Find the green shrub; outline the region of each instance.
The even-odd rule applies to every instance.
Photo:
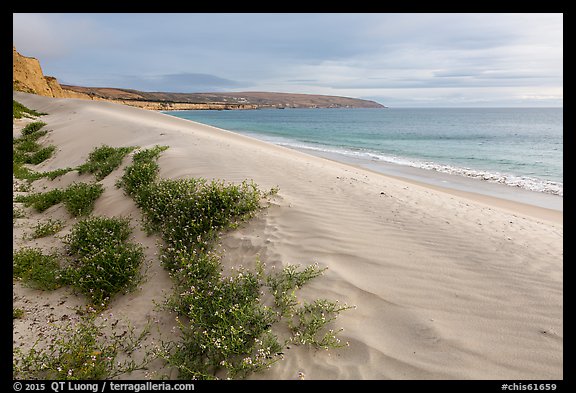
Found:
[[[47,114],[45,113],[40,113],[34,110],[28,108],[23,105],[15,100],[13,100],[13,118],[15,119],[19,119],[23,117],[40,116]]]
[[[105,307],[111,298],[120,291],[133,289],[140,279],[139,271],[144,255],[141,247],[133,244],[118,244],[113,246],[104,246],[97,252],[80,257],[67,270],[65,275],[66,281],[72,285],[89,298],[96,307]]]
[[[167,146],[156,146],[153,148],[141,150],[135,153],[133,157],[133,164],[125,168],[124,176],[118,181],[117,186],[123,188],[128,195],[136,196],[136,195],[142,188],[151,184],[155,181],[159,170],[159,167],[155,160],[159,155],[160,153],[168,148]]]
[[[58,289],[61,285],[60,275],[61,271],[57,256],[53,255],[44,255],[40,249],[32,248],[23,248],[13,253],[13,277],[36,289],[47,290]]]
[[[59,220],[48,219],[44,222],[38,222],[33,229],[31,236],[34,239],[49,236],[54,234],[60,231],[63,227],[63,222]]]
[[[341,305],[337,302],[332,301],[325,299],[318,299],[311,303],[306,303],[302,306],[294,309],[294,317],[288,320],[288,325],[293,334],[292,342],[296,344],[312,345],[312,346],[325,349],[346,346],[337,337],[338,332],[331,330],[325,331],[326,325],[335,319],[340,312],[352,308],[346,305]]]
[[[48,146],[37,151],[30,155],[26,158],[25,163],[35,165],[39,164],[52,156],[52,155],[55,150],[55,146]]]
[[[69,213],[75,216],[84,216],[90,214],[94,207],[95,202],[105,190],[101,184],[95,183],[90,184],[86,183],[74,183],[67,188],[64,193],[64,203]]]
[[[80,321],[73,323],[69,321],[62,325],[55,325],[55,330],[41,338],[47,344],[39,346],[40,338],[25,355],[19,347],[14,349],[13,378],[23,380],[100,380],[111,379],[138,369],[144,369],[152,358],[146,353],[142,361],[136,362],[130,356],[134,346],[140,345],[149,332],[145,329],[138,335],[131,329],[120,332],[116,325],[117,321],[108,326],[106,322],[96,322],[96,314],[92,311],[82,317]],[[117,361],[120,354],[129,356],[127,360]]]
[[[55,146],[50,146],[43,148],[36,141],[48,131],[39,129],[46,123],[38,122],[27,124],[27,126],[22,130],[22,136],[18,138],[13,138],[13,160],[14,164],[31,164],[36,165],[51,157],[55,150]]]
[[[33,130],[18,138],[13,138],[13,175],[19,179],[25,179],[31,181],[44,177],[50,178],[51,180],[75,169],[72,168],[58,169],[53,171],[43,172],[36,172],[23,166],[23,164],[31,164],[36,165],[44,161],[52,156],[56,148],[55,146],[50,146],[43,148],[37,141],[41,136],[46,135],[48,131],[44,130]]]
[[[134,196],[145,187],[151,184],[156,178],[159,168],[157,163],[153,162],[143,162],[126,168],[124,175],[120,180],[117,185],[125,190],[128,195],[132,195]]]
[[[75,258],[74,262],[64,272],[65,281],[73,286],[90,299],[96,307],[105,307],[110,299],[118,292],[133,288],[141,279],[139,271],[144,255],[142,247],[126,241],[131,232],[128,220],[119,218],[91,217],[77,223],[67,237],[66,242],[69,251]]]
[[[45,177],[51,179],[49,180],[54,180],[55,178],[63,175],[69,172],[74,170],[74,168],[71,168],[67,167],[69,168],[65,168],[57,169],[52,171],[42,172],[43,173],[36,172],[37,179],[38,178]]]
[[[13,141],[14,148],[17,152],[22,153],[29,153],[38,151],[42,147],[36,142],[38,138],[32,137],[21,137]]]
[[[203,288],[205,282],[193,280],[189,283],[186,290],[178,294],[176,310],[191,323],[180,325],[182,341],[170,358],[171,362],[180,369],[180,377],[185,379],[212,378],[219,369],[227,370],[230,378],[241,378],[252,372],[263,369],[281,358],[282,346],[272,332],[271,327],[276,320],[276,313],[260,303],[260,284],[258,276],[250,272],[243,272],[234,277],[225,278],[213,277],[210,286]]]
[[[38,131],[43,127],[47,124],[46,123],[39,121],[37,122],[33,122],[28,124],[21,130],[21,134],[24,136],[30,135],[37,132]]]
[[[283,316],[288,316],[294,313],[294,308],[298,303],[294,292],[310,280],[322,274],[325,269],[320,269],[316,263],[307,267],[302,271],[298,271],[298,266],[290,265],[284,267],[282,271],[274,274],[270,274],[266,279],[266,285],[270,288],[275,301],[275,306],[279,309]]]
[[[78,222],[74,226],[71,232],[66,238],[66,242],[69,253],[81,256],[91,255],[99,251],[101,248],[113,246],[126,242],[131,232],[130,223],[129,219],[123,218],[89,217],[89,218]]]
[[[104,190],[102,185],[97,183],[90,184],[86,183],[74,183],[65,189],[55,189],[47,192],[39,193],[34,193],[30,195],[20,195],[15,197],[15,202],[23,202],[25,206],[31,206],[39,212],[43,212],[50,207],[63,201],[69,213],[75,216],[82,216],[90,214],[93,210],[96,199],[102,194]]]
[[[19,319],[23,317],[24,315],[24,310],[19,308],[13,308],[13,319]]]
[[[97,180],[103,179],[120,165],[125,155],[134,150],[134,147],[122,147],[116,148],[105,145],[96,148],[89,154],[88,161],[77,168],[78,172],[81,174],[86,173],[90,173],[94,174]]]
[[[42,212],[54,205],[62,202],[65,196],[65,192],[60,189],[55,189],[50,191],[42,193],[35,193],[28,195],[20,195],[15,197],[15,201],[24,203],[25,206],[32,206],[37,212]]]
[[[45,172],[37,172],[25,167],[20,163],[16,163],[16,158],[13,165],[13,176],[19,179],[27,180],[31,182],[41,178],[48,178],[52,180],[69,172],[75,170],[74,168],[63,168]]]
[[[140,208],[145,212],[145,222],[148,228],[160,232],[165,240],[170,244],[178,244],[183,247],[204,246],[221,230],[233,226],[236,221],[245,219],[258,208],[262,195],[253,183],[245,182],[239,185],[231,184],[215,181],[209,182],[204,179],[164,179],[140,189],[135,199]]]
[[[151,162],[159,157],[159,154],[163,151],[167,150],[169,146],[163,146],[157,145],[152,148],[140,150],[134,154],[133,161],[136,165],[142,162]]]

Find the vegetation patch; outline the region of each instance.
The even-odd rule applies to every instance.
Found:
[[[107,318],[103,321],[98,321],[98,315],[95,310],[91,310],[75,323],[70,321],[59,327],[47,337],[38,339],[30,350],[25,354],[18,348],[14,349],[13,366],[13,378],[27,380],[101,380],[115,378],[123,374],[145,368],[151,358],[147,356],[140,362],[135,361],[129,356],[141,343],[148,333],[146,328],[138,335],[132,330],[119,333],[114,327],[116,322],[112,324],[112,329],[108,329]],[[119,361],[120,355],[128,359]],[[46,342],[48,345],[39,345]]]
[[[13,308],[13,319],[21,319],[24,315],[24,310],[19,308]]]
[[[25,217],[25,213],[24,210],[16,206],[13,206],[13,225],[16,221],[16,219]]]
[[[145,224],[147,229],[159,232],[171,247],[186,248],[207,248],[209,243],[215,239],[219,231],[233,227],[236,223],[249,217],[259,208],[262,195],[254,183],[244,182],[239,185],[201,179],[164,179],[141,188],[136,198],[138,206],[145,212]]]
[[[74,183],[65,189],[63,200],[64,204],[69,213],[75,216],[85,216],[90,214],[94,207],[95,202],[105,190],[102,185],[98,183]]]
[[[123,188],[127,194],[137,199],[145,187],[153,184],[156,179],[159,169],[159,167],[156,161],[161,152],[167,149],[167,146],[156,146],[152,148],[141,150],[135,153],[133,157],[133,164],[125,168],[123,177],[118,181],[117,186]]]
[[[27,195],[19,195],[14,198],[15,202],[19,202],[23,203],[27,207],[33,207],[37,212],[42,212],[54,205],[61,203],[64,197],[64,192],[60,189],[56,189],[41,193],[34,193]]]
[[[33,118],[34,117],[38,117],[44,115],[46,115],[46,113],[41,113],[34,110],[28,108],[23,105],[15,100],[13,100],[13,118],[15,119],[19,119],[23,117]]]
[[[54,205],[63,202],[68,212],[74,216],[85,216],[90,214],[94,207],[95,202],[104,190],[103,186],[98,183],[74,183],[63,190],[58,188],[50,191],[38,193],[34,193],[27,195],[20,195],[15,197],[15,202],[22,202],[26,206],[32,206],[37,212],[42,212]]]
[[[64,280],[89,298],[94,305],[99,308],[105,307],[111,298],[119,292],[134,288],[141,279],[140,269],[144,256],[142,247],[127,241],[131,231],[128,219],[124,218],[90,217],[76,224],[65,240],[69,253],[73,256],[74,260],[64,272]]]
[[[40,238],[52,235],[58,232],[62,229],[64,225],[62,221],[58,220],[49,219],[45,221],[40,221],[35,225],[31,234],[31,238],[34,239]]]
[[[78,310],[83,316],[81,320],[74,323],[70,321],[64,325],[52,324],[49,329],[53,334],[47,335],[43,332],[30,350],[25,353],[19,348],[14,348],[13,365],[13,377],[19,379],[85,380],[113,378],[125,373],[144,368],[153,358],[147,351],[141,362],[135,362],[130,354],[137,350],[142,351],[141,344],[148,331],[149,325],[139,334],[135,334],[132,328],[117,333],[115,323],[110,326],[97,321],[97,310],[102,310],[116,293],[133,289],[142,280],[141,265],[144,259],[143,248],[128,241],[132,229],[127,218],[88,217],[74,225],[70,234],[65,239],[68,255],[46,254],[39,248],[24,247],[13,252],[13,278],[28,286],[41,290],[53,290],[65,285],[70,285],[88,297],[92,303],[87,312]],[[40,173],[27,168],[26,164],[35,165],[50,157],[55,150],[55,146],[43,147],[38,140],[48,133],[43,122],[33,122],[24,127],[19,138],[13,138],[13,175],[27,182],[14,182],[19,192],[30,193],[16,196],[14,200],[41,212],[61,202],[73,216],[89,216],[93,210],[94,203],[104,190],[103,185],[96,183],[75,183],[65,189],[55,189],[45,192],[31,193],[31,182],[43,177],[51,179],[74,170],[83,173],[92,173],[99,181],[119,166],[124,156],[135,148],[113,148],[105,145],[94,149],[85,164],[75,168],[66,168]],[[32,229],[30,239],[53,235],[62,229],[64,224],[59,220],[48,219],[39,221]],[[42,115],[14,102],[14,118]],[[24,210],[13,204],[13,224],[17,218],[25,217]],[[13,319],[22,318],[25,312],[21,309],[13,308]]]
[[[131,152],[136,147],[123,147],[115,148],[107,145],[103,145],[95,149],[90,153],[87,162],[79,166],[77,169],[80,174],[87,173],[91,173],[95,175],[97,181],[101,180],[111,173],[114,170],[119,167],[125,155]]]
[[[280,273],[266,274],[263,264],[258,263],[256,271],[241,270],[236,276],[223,276],[220,257],[211,250],[221,231],[234,227],[256,213],[261,207],[260,202],[267,194],[260,191],[254,183],[246,181],[239,185],[201,179],[157,180],[158,167],[155,161],[162,148],[157,147],[152,150],[145,150],[134,155],[133,164],[127,168],[119,183],[144,212],[146,230],[160,233],[166,244],[160,258],[176,283],[176,291],[166,305],[178,314],[182,341],[176,345],[166,346],[157,354],[179,370],[179,377],[185,379],[243,378],[253,372],[267,368],[282,358],[284,349],[290,344],[304,344],[326,349],[342,346],[334,330],[327,330],[327,325],[333,321],[339,313],[350,307],[323,299],[301,306],[294,292],[311,279],[324,272],[316,264],[300,270],[298,266],[288,266]],[[273,329],[282,324],[292,332],[292,336],[281,340]],[[266,290],[274,296],[275,308],[265,306],[261,298]]]
[[[13,161],[16,166],[21,166],[24,164],[29,164],[36,165],[51,157],[55,150],[55,146],[42,147],[36,142],[39,138],[45,135],[48,131],[40,129],[47,124],[43,122],[33,122],[24,127],[21,132],[22,136],[18,138],[13,138]]]
[[[155,354],[179,370],[179,378],[195,379],[243,378],[254,372],[267,368],[281,359],[290,345],[305,345],[326,349],[344,346],[337,337],[339,332],[329,328],[338,315],[350,307],[325,299],[301,303],[296,291],[325,270],[316,265],[303,267],[290,265],[278,272],[267,272],[264,265],[257,260],[256,270],[241,269],[230,275],[223,274],[220,255],[213,251],[220,234],[255,215],[262,208],[261,201],[277,189],[264,193],[251,180],[236,184],[200,179],[158,179],[159,168],[156,161],[166,145],[135,152],[117,185],[132,197],[143,213],[145,229],[150,233],[160,233],[164,243],[160,259],[175,283],[175,292],[166,302],[166,307],[178,314],[179,342],[160,343]],[[73,183],[69,188],[18,196],[14,199],[41,212],[60,202],[73,216],[89,216],[74,225],[69,235],[64,238],[67,256],[45,255],[39,249],[23,248],[13,254],[14,277],[35,288],[47,290],[69,284],[91,301],[90,310],[79,322],[58,327],[54,337],[41,337],[25,355],[16,348],[13,363],[13,377],[20,379],[108,379],[145,366],[150,360],[149,354],[138,364],[131,360],[118,362],[119,353],[130,354],[144,335],[107,334],[96,320],[96,310],[103,310],[116,294],[133,289],[142,279],[141,268],[144,257],[143,247],[128,241],[132,230],[129,218],[92,217],[94,203],[104,190],[100,183]],[[53,154],[55,146],[42,147],[37,140],[47,133],[42,122],[35,122],[23,129],[21,138],[14,138],[14,176],[30,182],[41,177],[53,178],[73,170],[94,175],[99,181],[117,168],[134,147],[115,148],[105,145],[95,148],[84,165],[43,173],[34,172],[24,165],[41,163]],[[49,236],[61,229],[61,222],[49,220],[34,227],[33,237]],[[13,210],[13,220],[21,216],[20,210]],[[270,306],[262,299],[274,299]],[[66,265],[61,267],[59,259],[65,259]]]
[[[25,136],[29,136],[38,132],[40,129],[46,125],[46,123],[39,121],[35,122],[30,123],[24,127],[21,131],[22,135]]]
[[[22,136],[18,138],[13,138],[13,173],[16,178],[32,181],[45,177],[52,180],[57,177],[74,170],[78,171],[80,174],[87,173],[92,173],[98,182],[104,178],[114,170],[119,167],[125,155],[135,149],[135,147],[120,147],[116,148],[105,145],[96,148],[90,153],[87,161],[75,168],[64,168],[46,172],[37,172],[25,167],[24,164],[37,165],[51,157],[55,151],[55,146],[42,147],[38,142],[39,138],[47,134],[48,131],[41,128],[47,124],[42,122],[35,122],[29,124],[21,130]]]
[[[61,271],[58,256],[44,254],[39,248],[23,248],[13,253],[13,277],[16,279],[33,288],[43,290],[53,290],[59,288],[62,284],[60,275]]]

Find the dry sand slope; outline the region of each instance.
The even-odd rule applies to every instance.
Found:
[[[340,337],[351,346],[327,352],[295,347],[287,351],[285,359],[251,378],[295,379],[301,371],[307,379],[563,379],[563,229],[562,213],[551,214],[539,208],[511,210],[509,203],[505,210],[494,201],[470,199],[282,148],[211,127],[161,114],[109,103],[47,98],[14,92],[14,98],[31,108],[50,114],[42,117],[52,131],[49,142],[59,147],[54,157],[41,165],[42,171],[83,164],[92,148],[100,145],[149,147],[159,144],[171,146],[158,160],[161,178],[202,177],[237,182],[251,178],[264,190],[277,186],[281,189],[270,207],[238,230],[224,235],[225,265],[252,265],[257,256],[269,266],[318,263],[329,268],[324,275],[312,281],[300,294],[305,298],[325,297],[358,306],[341,314],[336,325],[345,328]],[[154,265],[143,290],[115,301],[110,307],[135,319],[152,312],[152,299],[160,299],[170,280],[160,267]],[[131,201],[112,186],[119,174],[104,180],[106,191],[97,203],[94,214],[113,215],[139,214]],[[166,330],[173,325],[167,316],[157,316]],[[155,241],[138,232],[137,239],[151,246]]]

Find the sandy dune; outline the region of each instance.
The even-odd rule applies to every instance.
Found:
[[[50,114],[42,117],[51,131],[48,142],[59,147],[54,157],[38,166],[43,171],[82,164],[92,149],[99,145],[151,147],[158,144],[171,146],[160,157],[161,178],[199,177],[214,178],[235,182],[251,178],[264,190],[277,186],[280,190],[269,208],[239,229],[223,236],[224,264],[250,266],[258,256],[268,267],[316,262],[329,268],[324,275],[310,282],[300,293],[303,298],[325,297],[358,306],[341,314],[335,326],[344,328],[341,337],[351,346],[333,351],[319,351],[293,346],[286,353],[286,358],[267,371],[251,376],[256,379],[296,379],[301,371],[307,379],[563,379],[563,213],[511,203],[500,204],[497,199],[449,193],[275,146],[216,128],[157,113],[109,103],[49,98],[14,92],[14,98],[29,107]],[[173,317],[153,307],[171,290],[168,276],[154,259],[156,237],[148,237],[137,228],[135,240],[147,245],[150,264],[148,279],[138,291],[114,300],[110,312],[127,317],[137,326],[150,316],[166,332],[173,326]],[[34,331],[34,318],[40,321],[47,308],[34,305],[77,301],[63,289],[49,295],[14,285],[14,304],[34,309],[27,321],[15,322],[14,346],[19,345]],[[97,203],[94,215],[131,215],[136,220],[140,214],[130,199],[113,186],[121,171],[116,171],[103,180],[106,190]],[[71,172],[59,180],[34,182],[35,187],[62,187],[79,178]],[[15,226],[13,248],[22,245],[25,222]],[[67,214],[57,205],[47,212],[55,217]],[[57,319],[64,311],[52,310]]]

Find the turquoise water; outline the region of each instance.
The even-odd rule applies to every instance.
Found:
[[[227,111],[175,111],[163,112],[170,115],[211,125],[288,147],[314,152],[331,154],[336,157],[375,161],[404,165],[474,178],[556,195],[563,195],[563,108],[473,108],[389,109],[303,109]]]

